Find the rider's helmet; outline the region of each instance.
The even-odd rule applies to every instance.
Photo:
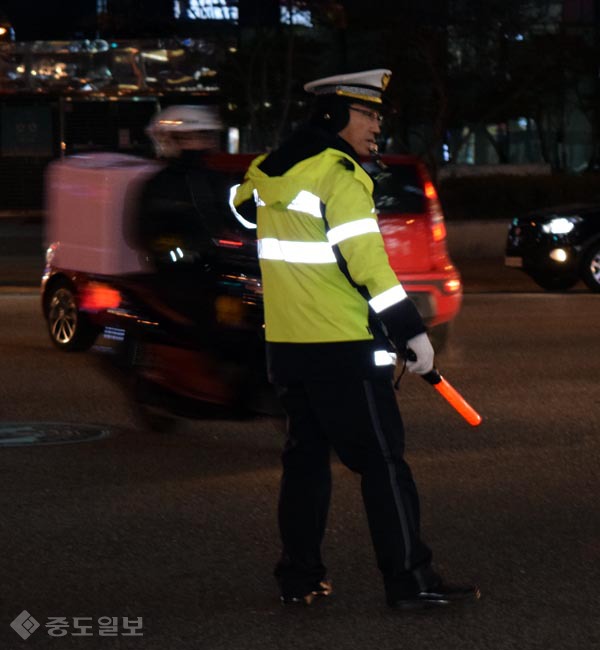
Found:
[[[157,156],[163,158],[175,158],[180,156],[182,151],[187,149],[198,150],[219,149],[223,125],[216,106],[173,105],[166,108],[155,115],[146,130],[153,143]]]

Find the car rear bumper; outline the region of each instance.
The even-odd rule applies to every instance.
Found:
[[[427,326],[432,327],[453,320],[459,312],[462,301],[462,285],[458,272],[450,274],[440,273],[425,278],[417,275],[410,276],[400,275],[398,277],[408,295],[413,301]],[[450,283],[451,279],[455,282]]]

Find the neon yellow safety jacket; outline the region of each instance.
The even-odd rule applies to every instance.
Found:
[[[271,354],[296,351],[298,359],[305,354],[312,355],[311,365],[319,365],[337,347],[335,356],[341,358],[340,352],[354,347],[362,350],[361,365],[393,365],[389,346],[373,323],[375,317],[394,313],[394,306],[411,304],[407,328],[397,325],[402,318],[387,319],[395,332],[387,332],[391,337],[402,342],[425,329],[421,320],[389,264],[372,199],[373,181],[352,156],[336,148],[328,147],[317,154],[299,161],[280,175],[270,176],[260,168],[267,156],[260,156],[253,161],[234,198],[234,206],[239,206],[249,199],[255,199],[257,215],[257,246],[263,282],[266,338]],[[293,355],[287,354],[286,362],[294,367]],[[284,374],[294,376],[293,367],[288,367]]]

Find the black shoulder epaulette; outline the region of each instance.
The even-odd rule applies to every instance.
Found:
[[[339,162],[343,167],[349,171],[354,171],[355,167],[354,163],[346,158],[340,158]]]

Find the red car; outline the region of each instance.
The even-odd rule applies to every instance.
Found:
[[[440,349],[446,341],[450,323],[459,312],[462,299],[462,282],[458,271],[450,259],[447,247],[444,217],[436,190],[423,163],[417,157],[398,155],[384,155],[382,159],[387,169],[379,169],[375,163],[369,161],[362,164],[375,180],[374,199],[379,218],[379,223],[391,265],[408,294],[412,298],[428,326],[435,348]]]

